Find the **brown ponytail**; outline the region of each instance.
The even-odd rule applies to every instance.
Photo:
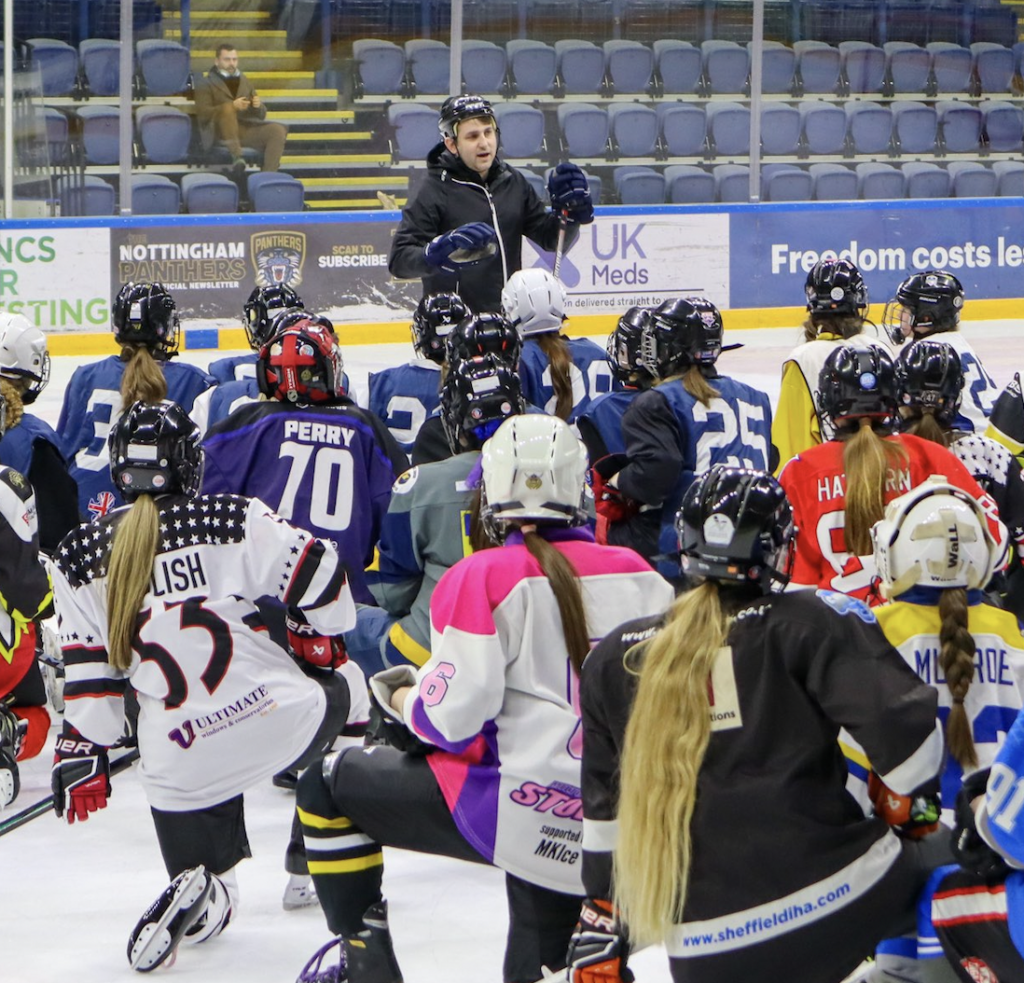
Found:
[[[858,422],[858,429],[844,441],[843,462],[846,480],[845,499],[845,526],[844,533],[847,551],[861,557],[872,552],[870,533],[872,525],[884,516],[886,482],[891,471],[897,474],[906,467],[909,457],[905,448],[897,441],[887,441],[874,431],[870,417],[861,417]]]
[[[865,321],[859,314],[837,314],[820,315],[810,314],[805,321],[803,327],[804,335],[802,339],[806,342],[816,340],[822,332],[838,335],[842,339],[847,340],[863,332]]]
[[[952,698],[952,705],[946,726],[946,739],[951,754],[964,769],[977,767],[979,763],[972,734],[971,724],[964,706],[964,700],[974,676],[975,641],[968,629],[968,607],[966,590],[962,588],[949,588],[942,591],[939,603],[939,613],[941,618],[939,663]]]
[[[536,336],[536,340],[541,350],[548,358],[552,384],[556,399],[554,415],[567,422],[574,406],[571,375],[572,361],[569,346],[566,338],[556,331],[551,331]]]
[[[167,384],[161,366],[153,357],[149,349],[140,345],[124,345],[122,351],[122,356],[127,361],[121,383],[122,412],[137,401],[155,403],[167,398]]]
[[[108,565],[107,581],[108,661],[115,668],[126,671],[133,661],[131,643],[134,637],[137,618],[151,581],[154,561],[159,543],[159,515],[152,495],[141,494],[120,521],[112,539]]]
[[[935,418],[933,410],[929,409],[914,410],[914,415],[905,419],[902,431],[932,442],[939,444],[944,447],[949,447],[949,436]]]
[[[696,365],[690,365],[681,376],[684,388],[691,396],[699,401],[706,407],[710,405],[711,400],[718,397],[720,393],[708,380]]]
[[[7,379],[0,379],[0,389],[6,402],[5,427],[8,430],[12,429],[20,423],[24,413],[24,406],[20,389]]]

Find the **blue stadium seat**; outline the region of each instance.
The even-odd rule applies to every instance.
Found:
[[[179,186],[166,176],[157,174],[136,173],[131,175],[131,206],[133,215],[172,215],[180,213],[181,193]]]
[[[811,201],[813,196],[813,176],[794,164],[765,164],[761,171],[761,201]]]
[[[706,114],[703,106],[692,102],[659,102],[656,107],[664,148],[669,155],[676,157],[699,156],[704,154],[707,128]]]
[[[839,85],[841,71],[841,56],[839,50],[821,41],[811,40],[801,40],[795,42],[793,47],[796,54],[797,68],[803,93],[834,93]]]
[[[949,162],[947,169],[952,181],[951,196],[961,198],[982,198],[993,197],[997,195],[998,176],[996,172],[977,162],[959,161]]]
[[[704,80],[709,94],[723,94],[742,93],[746,87],[749,74],[750,55],[747,49],[736,42],[723,40],[712,39],[701,42],[701,48]]]
[[[978,107],[966,102],[948,100],[935,103],[941,130],[942,147],[949,153],[975,152],[979,149],[984,115]]]
[[[905,177],[905,184],[906,196],[911,199],[934,198],[944,198],[949,197],[951,182],[951,176],[945,169],[931,162],[912,161],[902,164],[901,168]]]
[[[642,94],[647,92],[651,85],[654,67],[654,57],[652,49],[636,41],[624,39],[615,39],[604,42],[605,72],[615,94]]]
[[[1024,162],[1013,160],[1015,161],[994,161],[991,166],[993,172],[997,179],[997,196],[1007,196],[1020,197],[1024,196]]]
[[[72,177],[65,176],[57,179],[55,188],[62,216],[106,216],[113,215],[115,210],[115,189],[100,177],[93,175],[77,175]]]
[[[416,38],[405,42],[405,47],[408,75],[413,92],[418,95],[428,94],[443,95],[449,93],[450,59],[450,49],[444,42],[432,39]]]
[[[596,94],[601,90],[604,76],[604,52],[590,41],[578,39],[563,39],[555,42],[557,70],[565,92],[576,94]]]
[[[721,202],[730,203],[750,202],[750,173],[748,165],[730,164],[722,164],[714,167],[712,172],[715,184],[716,200]]]
[[[513,159],[532,158],[540,157],[544,151],[545,131],[545,117],[543,112],[532,105],[514,103],[494,103],[497,124],[501,131],[501,156]]]
[[[416,103],[407,104],[400,103],[388,105],[387,118],[394,132],[393,155],[399,160],[423,161],[427,154],[440,140],[437,124],[437,111],[425,105]]]
[[[702,60],[701,51],[689,42],[669,39],[660,39],[653,42],[655,69],[661,90],[664,94],[688,94],[696,91],[702,75]]]
[[[709,102],[707,106],[708,133],[709,145],[716,156],[729,156],[746,155],[749,151],[750,109],[742,104],[734,102]]]
[[[973,66],[972,54],[968,49],[951,42],[929,42],[926,46],[932,57],[932,70],[936,91],[940,93],[958,93],[966,91],[970,85]]]
[[[1012,45],[1014,64],[1014,72],[1018,75],[1022,74],[1022,70],[1021,66],[1022,62],[1022,56],[1024,56],[1024,41],[1018,41]]]
[[[79,44],[79,58],[89,93],[93,96],[111,96],[119,94],[120,70],[120,42],[110,39],[86,39]]]
[[[846,166],[836,163],[814,163],[807,168],[812,177],[814,188],[813,194],[814,200],[824,201],[853,200],[857,198],[857,188],[858,182],[856,173]]]
[[[396,94],[400,92],[406,68],[404,50],[398,45],[386,39],[374,38],[361,38],[353,41],[353,58],[355,70],[354,89],[357,98],[366,95],[379,95]]]
[[[793,87],[796,71],[796,53],[792,48],[778,41],[765,40],[762,53],[762,93],[790,93]],[[752,42],[746,45],[750,52]]]
[[[71,93],[76,84],[78,72],[78,52],[69,44],[58,39],[37,37],[28,39],[28,43],[32,48],[32,61],[40,68],[42,92],[44,97],[64,96]]]
[[[886,64],[886,72],[893,92],[898,94],[911,93],[926,93],[931,74],[931,57],[928,51],[919,45],[908,41],[888,41],[883,46]]]
[[[140,76],[147,96],[167,96],[180,94],[187,91],[191,69],[191,55],[187,48],[175,41],[159,39],[145,39],[137,42],[136,49]]]
[[[136,112],[136,130],[143,160],[148,163],[167,164],[184,162],[188,157],[192,135],[192,121],[189,115],[172,106],[142,106]]]
[[[563,147],[570,159],[577,157],[590,158],[605,156],[609,131],[608,115],[604,109],[596,105],[584,103],[559,104],[556,112]]]
[[[844,106],[847,119],[847,131],[853,154],[882,154],[888,151],[892,137],[893,119],[891,108],[887,105],[877,103],[849,101]]]
[[[695,165],[672,165],[665,168],[664,173],[667,201],[673,204],[703,204],[715,202],[715,182],[712,174]]]
[[[69,152],[69,127],[67,115],[53,107],[45,107],[43,111],[46,140],[48,145],[49,160],[50,164],[63,164],[68,160]]]
[[[882,49],[865,41],[851,40],[839,42],[839,46],[841,60],[847,91],[851,93],[877,93],[881,91],[885,75],[885,54]]]
[[[517,94],[543,94],[550,93],[554,87],[557,71],[556,53],[553,47],[540,41],[527,39],[511,39],[506,44],[506,55],[512,84]]]
[[[987,101],[978,104],[984,118],[984,131],[989,150],[996,152],[1011,152],[1019,150],[1024,132],[1024,111],[1008,102],[994,101]]]
[[[937,113],[934,107],[915,101],[893,103],[893,109],[895,145],[901,153],[920,154],[934,151],[936,145],[938,121]]]
[[[793,106],[781,103],[767,103],[762,106],[761,127],[761,149],[765,155],[793,155],[798,153],[801,135],[801,118],[798,109]]]
[[[76,114],[81,122],[81,140],[87,164],[107,165],[117,163],[119,159],[119,111],[115,106],[92,105],[83,105],[76,110]]]
[[[837,105],[823,101],[803,100],[798,107],[802,120],[804,141],[810,155],[832,155],[843,152],[846,138],[847,122],[845,111]]]
[[[632,165],[615,167],[613,178],[616,190],[622,205],[644,205],[663,204],[665,200],[665,177],[652,168]]]
[[[239,195],[238,186],[221,173],[188,173],[181,178],[181,188],[186,212],[193,214],[210,214],[233,213],[237,211]]]
[[[1014,54],[1011,48],[991,42],[975,42],[970,45],[974,73],[982,93],[991,94],[1001,94],[1009,91],[1014,73]]]
[[[484,40],[464,40],[462,54],[462,77],[467,91],[473,93],[490,94],[500,92],[505,83],[507,63],[505,50],[492,42]]]
[[[609,131],[613,141],[613,146],[621,157],[648,157],[654,154],[658,138],[658,118],[655,109],[635,103],[625,103],[620,102],[611,104],[608,108]]]
[[[874,162],[858,163],[855,168],[857,183],[858,199],[883,200],[901,199],[905,197],[905,176],[902,171],[889,164]]]
[[[291,175],[281,172],[256,172],[247,177],[247,191],[253,212],[301,212],[304,208],[304,185]]]

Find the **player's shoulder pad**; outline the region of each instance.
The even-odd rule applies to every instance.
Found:
[[[8,487],[13,490],[21,501],[27,502],[33,494],[33,490],[28,480],[22,473],[11,467],[0,465],[0,481]]]
[[[814,594],[829,607],[841,615],[851,615],[856,617],[866,624],[877,624],[877,619],[869,607],[859,599],[839,592],[822,589],[816,589]]]
[[[409,493],[412,489],[418,479],[420,470],[419,466],[414,466],[409,469],[399,476],[394,483],[392,489],[392,493],[400,495]]]

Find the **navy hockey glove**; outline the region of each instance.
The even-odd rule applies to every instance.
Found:
[[[629,952],[629,946],[611,901],[600,899],[588,898],[583,902],[579,919],[571,937],[566,958],[568,983],[632,983],[634,976],[626,966]]]
[[[477,222],[464,225],[434,238],[425,246],[425,258],[427,263],[450,273],[457,272],[460,267],[471,266],[496,253],[496,232],[490,224]]]
[[[957,796],[955,807],[955,823],[952,842],[953,852],[960,866],[982,877],[1004,875],[1010,870],[1002,856],[985,842],[977,831],[973,801],[980,796],[984,796],[991,769],[986,768],[973,773],[966,778]]]
[[[372,675],[369,680],[370,698],[370,718],[367,734],[367,744],[385,744],[412,755],[424,755],[436,750],[435,746],[423,741],[409,729],[404,721],[391,705],[391,695],[398,688],[416,685],[415,670],[410,666],[397,666]]]
[[[65,720],[62,733],[56,740],[54,762],[51,773],[54,812],[61,818],[67,811],[67,822],[72,825],[76,820],[84,822],[92,812],[105,808],[111,792],[109,763],[106,747],[87,740],[71,725]]]
[[[868,792],[874,807],[875,813],[891,826],[898,835],[912,839],[918,839],[937,831],[941,811],[941,806],[938,794],[901,795],[888,788],[872,770],[868,778]]]
[[[580,224],[591,224],[594,219],[594,209],[586,177],[580,168],[572,163],[560,163],[551,173],[548,179],[548,189],[553,211],[566,214],[570,221]]]
[[[289,611],[286,620],[289,647],[296,657],[305,662],[321,668],[335,669],[346,662],[348,657],[343,640],[339,637],[322,635],[302,618]]]

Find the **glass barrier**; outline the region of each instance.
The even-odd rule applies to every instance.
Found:
[[[122,189],[120,0],[53,0],[14,4],[15,213],[60,215],[389,208],[403,205],[425,173],[425,158],[438,141],[437,110],[450,91],[451,68],[457,64],[458,91],[482,94],[496,105],[504,156],[525,171],[543,194],[545,171],[561,160],[574,159],[588,173],[600,204],[693,203],[991,196],[1024,194],[1023,111],[1016,5],[995,0],[763,0],[561,0],[132,0],[131,74],[122,90],[131,104],[130,186]]]

